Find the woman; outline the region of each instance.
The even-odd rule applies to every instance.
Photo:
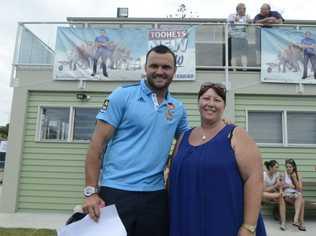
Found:
[[[230,125],[226,125],[222,120],[226,99],[225,88],[218,84],[206,83],[201,86],[198,96],[198,105],[201,118],[201,126],[192,129],[184,133],[176,148],[170,172],[170,211],[171,215],[170,236],[211,236],[215,235],[232,236],[243,236],[250,235],[265,236],[266,234],[263,222],[259,212],[263,187],[261,159],[260,154],[254,142],[243,129]]]
[[[275,202],[279,203],[279,207],[280,223],[281,223],[280,228],[282,231],[286,230],[286,224],[285,226],[286,218],[286,205],[283,196],[283,192],[282,190],[283,186],[283,182],[282,177],[278,171],[279,165],[277,161],[276,160],[272,160],[270,161],[265,161],[264,164],[266,168],[266,170],[264,173],[264,184],[263,201],[270,202]]]
[[[294,160],[292,159],[288,159],[285,161],[286,169],[286,170],[284,178],[284,193],[285,201],[291,204],[294,204],[295,209],[295,213],[293,223],[294,227],[295,225],[299,230],[303,231],[306,231],[306,227],[304,225],[304,200],[302,192],[303,188],[302,182],[302,178],[298,173],[296,164]]]

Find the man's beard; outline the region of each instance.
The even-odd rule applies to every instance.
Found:
[[[158,76],[150,76],[148,77],[147,78],[148,84],[154,89],[160,90],[168,88],[171,82],[171,78]],[[164,85],[161,87],[157,87],[154,82],[155,80],[159,80],[157,79],[164,81]]]

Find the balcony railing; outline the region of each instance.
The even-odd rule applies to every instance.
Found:
[[[225,23],[208,23],[206,22],[200,23],[185,21],[187,22],[159,22],[155,23],[149,22],[118,22],[113,21],[109,22],[79,22],[73,23],[65,22],[33,23],[25,22],[19,24],[13,66],[14,70],[18,66],[52,66],[54,62],[55,47],[56,39],[56,34],[58,26],[81,27],[123,28],[131,27],[146,28],[177,28],[189,25],[196,25],[196,40],[195,44],[196,54],[196,69],[223,70],[243,70],[247,71],[252,70],[260,71],[260,26],[254,25],[243,25],[247,46],[246,50],[240,48],[240,45],[234,41],[234,36],[232,33],[232,26]],[[303,25],[278,25],[273,27],[284,27],[298,29]]]

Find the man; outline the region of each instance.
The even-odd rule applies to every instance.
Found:
[[[108,46],[109,41],[110,41],[107,35],[106,34],[105,30],[101,30],[101,34],[95,38],[95,45],[96,49],[93,61],[93,73],[90,75],[94,77],[97,72],[97,67],[99,58],[101,58],[101,64],[103,75],[106,77],[108,77],[106,66],[106,61],[107,59],[110,55],[111,50],[110,49]]]
[[[262,5],[260,9],[260,13],[256,15],[256,16],[254,19],[254,23],[257,24],[267,25],[276,24],[281,24],[285,21],[284,20],[280,13],[276,11],[271,11],[271,9],[270,5],[265,3],[265,4]]]
[[[312,35],[310,31],[306,31],[304,35],[304,37],[301,41],[301,44],[299,45],[304,51],[304,62],[303,64],[304,66],[302,79],[306,79],[307,78],[308,64],[309,60],[311,62],[313,73],[314,71],[314,79],[316,79],[316,52],[315,47],[316,49],[316,43],[315,39],[312,38]]]
[[[262,5],[260,9],[260,13],[255,16],[254,21],[255,24],[260,24],[264,26],[262,27],[272,27],[268,25],[277,24],[281,24],[285,21],[284,20],[280,13],[276,11],[271,11],[271,8],[269,4],[266,3]],[[256,47],[257,45],[256,54],[256,60],[258,65],[260,65],[261,47],[261,30],[260,28],[256,30],[256,42],[257,40]]]
[[[168,235],[168,219],[167,196],[164,190],[163,171],[173,139],[188,129],[188,123],[186,113],[182,104],[170,95],[168,88],[176,72],[176,59],[174,53],[167,47],[160,45],[150,49],[146,56],[145,70],[147,79],[137,84],[118,88],[110,96],[97,116],[97,122],[87,155],[85,168],[86,174],[86,181],[84,211],[97,221],[100,214],[99,206],[115,204],[129,236],[140,236],[144,235],[159,236]],[[102,155],[104,160],[100,191],[97,191],[100,166]],[[103,151],[105,146],[107,147],[105,154]]]

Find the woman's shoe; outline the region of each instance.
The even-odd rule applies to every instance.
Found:
[[[298,222],[293,222],[292,225],[296,227],[301,231],[306,231],[306,227],[302,224],[296,223]]]
[[[298,228],[300,231],[306,231],[306,227],[303,225],[299,225]]]

